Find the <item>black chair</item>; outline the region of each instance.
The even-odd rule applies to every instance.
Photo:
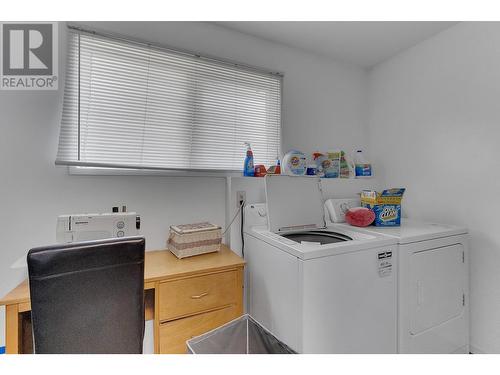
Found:
[[[27,258],[31,299],[34,350],[36,354],[51,353],[142,353],[144,332],[144,262],[145,240],[142,236],[57,245],[30,249]]]

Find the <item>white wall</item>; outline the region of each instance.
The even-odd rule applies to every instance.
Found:
[[[205,219],[223,225],[226,219],[226,180],[221,178],[142,177],[138,176],[68,176],[66,169],[54,167],[58,135],[62,94],[60,90],[53,92],[0,92],[0,232],[2,243],[0,254],[0,296],[23,280],[26,271],[10,269],[10,265],[26,253],[30,247],[52,243],[55,239],[55,222],[57,214],[108,210],[113,205],[124,204],[141,214],[148,249],[163,248],[168,225]],[[283,46],[255,38],[211,24],[201,23],[105,23],[85,23],[90,26],[172,46],[239,61],[285,73],[284,86],[284,111],[283,148],[296,147],[305,151],[338,147],[348,150],[365,146],[365,127],[366,73],[358,68],[354,68]],[[60,74],[64,73],[65,27],[60,25]],[[0,346],[4,345],[4,316],[3,309],[0,313]]]
[[[471,293],[472,345],[476,350],[500,354],[500,231],[498,227],[498,200],[496,196],[500,191],[500,149],[499,145],[500,133],[500,48],[500,23],[478,23],[468,22],[459,24],[376,67],[370,73],[369,117],[370,145],[376,166],[388,186],[404,186],[408,188],[403,202],[405,215],[431,221],[460,224],[469,227],[471,235]]]

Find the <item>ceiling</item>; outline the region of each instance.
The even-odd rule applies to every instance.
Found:
[[[404,21],[391,22],[359,21],[348,22],[332,21],[320,21],[316,22],[304,21],[282,22],[250,21],[240,22],[232,21],[230,22],[215,22],[219,25],[264,39],[325,56],[337,60],[357,65],[365,68],[369,68],[430,37],[456,24],[458,22]]]

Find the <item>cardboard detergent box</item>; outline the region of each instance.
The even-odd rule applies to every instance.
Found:
[[[406,188],[393,188],[379,192],[372,190],[363,190],[361,193],[361,205],[374,211],[375,217],[374,226],[400,226],[401,220],[401,201]]]

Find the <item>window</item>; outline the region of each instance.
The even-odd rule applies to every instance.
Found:
[[[100,167],[214,171],[236,171],[242,169],[245,152],[244,141],[252,144],[255,164],[273,165],[279,153],[281,120],[281,95],[282,75],[266,72],[116,37],[87,32],[70,28],[69,36],[67,73],[58,153],[56,164]]]

